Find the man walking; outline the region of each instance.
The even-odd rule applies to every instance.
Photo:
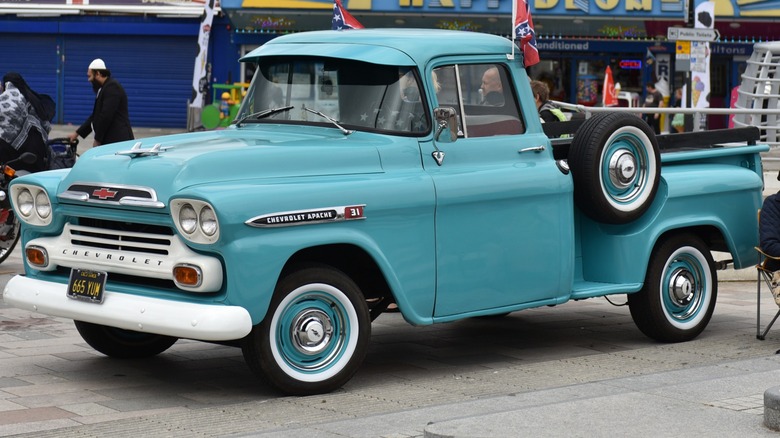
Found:
[[[80,137],[85,138],[94,131],[94,140],[93,147],[125,140],[130,140],[134,138],[129,118],[128,101],[125,91],[118,81],[110,77],[111,73],[102,59],[94,59],[88,67],[87,76],[96,94],[96,98],[92,114],[77,130],[68,136],[73,141]]]
[[[643,106],[647,108],[658,108],[663,106],[663,97],[662,92],[658,91],[654,83],[648,83],[646,86],[647,94]],[[660,121],[660,113],[646,113],[644,116],[645,120],[657,135],[661,133]]]

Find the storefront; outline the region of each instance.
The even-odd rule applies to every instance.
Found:
[[[158,1],[140,0],[92,0],[86,3],[67,0],[39,0],[35,2],[0,2],[0,44],[16,49],[0,59],[0,72],[20,71],[36,89],[54,96],[58,104],[57,123],[81,123],[91,110],[93,95],[86,78],[86,66],[92,58],[103,57],[130,94],[131,120],[135,126],[186,127],[187,105],[193,94],[192,83],[203,0]],[[669,26],[687,26],[684,0],[530,0],[541,58],[541,63],[528,70],[532,77],[548,82],[555,100],[598,106],[605,69],[609,66],[622,91],[644,96],[646,83],[660,80],[666,94],[685,84],[685,73],[678,71],[676,42],[666,40]],[[211,27],[207,61],[212,85],[244,82],[252,77],[251,68],[237,61],[244,54],[278,36],[292,32],[331,28],[333,0],[221,0]],[[437,28],[484,32],[510,36],[513,0],[341,0],[346,8],[366,27]],[[745,5],[716,5],[714,25],[721,38],[710,45],[711,90],[708,99],[712,107],[728,107],[732,88],[739,84],[741,71],[754,42],[780,39],[780,28],[768,24],[780,14],[771,8],[772,0],[757,0]],[[726,117],[712,117],[709,127],[721,127]],[[213,97],[213,86],[206,96],[208,104]]]
[[[192,95],[193,74],[199,28],[199,18],[203,11],[202,3],[188,6],[143,6],[142,0],[104,1],[95,0],[78,5],[70,1],[40,0],[36,3],[8,2],[0,3],[0,45],[6,49],[0,60],[0,72],[18,71],[35,90],[52,96],[58,105],[54,123],[80,125],[92,111],[95,95],[86,77],[87,67],[93,58],[102,58],[128,94],[131,123],[135,126],[185,128],[187,121],[187,104]],[[229,47],[229,24],[225,18],[217,18],[212,43],[218,47]],[[235,62],[239,53],[221,50],[215,59],[225,56]],[[227,73],[214,76],[227,81]]]

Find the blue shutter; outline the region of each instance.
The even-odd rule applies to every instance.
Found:
[[[58,122],[61,114],[60,101],[57,91],[58,50],[57,37],[53,35],[19,34],[0,34],[0,47],[4,47],[4,55],[0,57],[0,77],[9,72],[16,72],[20,74],[34,91],[51,96],[57,104],[57,115],[54,122]]]
[[[96,36],[66,35],[64,46],[65,59],[64,66],[64,106],[65,122],[78,126],[91,114],[95,95],[87,79],[87,67],[94,58],[102,58],[111,72],[111,76],[119,81],[127,93],[131,125],[135,127],[187,128],[187,102],[191,97],[191,85],[197,46],[196,40],[191,37],[176,36],[102,35]]]

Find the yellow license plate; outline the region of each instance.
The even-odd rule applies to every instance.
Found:
[[[85,300],[93,303],[102,304],[104,297],[104,291],[107,278],[107,273],[98,271],[84,270],[73,268],[71,272],[68,284],[67,297],[80,300]]]

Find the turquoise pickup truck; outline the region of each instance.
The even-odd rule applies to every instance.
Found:
[[[239,345],[251,370],[287,394],[316,394],[338,389],[354,375],[366,355],[373,320],[393,305],[412,326],[442,323],[615,294],[627,294],[632,319],[646,336],[664,342],[690,341],[705,329],[713,313],[718,287],[716,270],[728,263],[715,263],[710,251],[728,252],[735,268],[753,266],[763,182],[757,129],[656,136],[635,114],[608,113],[573,122],[540,123],[521,55],[506,38],[470,32],[380,29],[300,33],[279,37],[243,57],[256,72],[234,123],[224,130],[173,135],[107,145],[87,151],[72,168],[16,178],[8,193],[22,225],[25,273],[10,279],[4,292],[5,303],[30,311],[73,319],[86,343],[110,357],[135,358],[160,354],[181,338]],[[491,74],[501,87],[491,89],[486,84]]]

